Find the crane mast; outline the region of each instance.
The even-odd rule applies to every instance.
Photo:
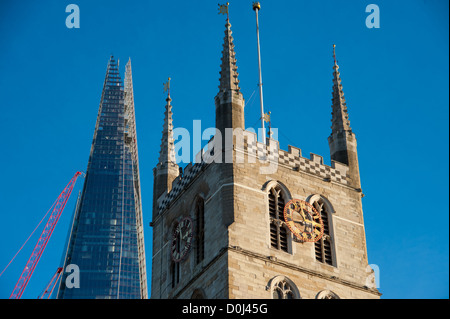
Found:
[[[38,297],[38,299],[49,299],[51,296],[55,287],[59,280],[63,272],[63,268],[62,267],[58,267],[55,273],[45,288]]]
[[[70,196],[78,176],[82,175],[82,172],[76,172],[76,173],[61,193],[53,205],[53,209],[47,222],[27,262],[25,267],[20,276],[9,299],[20,299],[42,255],[63,210]]]

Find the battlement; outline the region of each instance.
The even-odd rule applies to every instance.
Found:
[[[310,152],[310,159],[302,157],[301,149],[288,145],[288,151],[279,149],[279,141],[269,138],[267,146],[257,141],[256,133],[248,131],[244,131],[241,139],[237,138],[233,148],[236,154],[235,163],[256,163],[257,161],[263,166],[272,164],[276,168],[279,166],[291,169],[294,171],[302,171],[319,177],[326,181],[339,183],[344,185],[348,185],[347,175],[349,168],[347,165],[332,160],[330,166],[324,164],[322,156]],[[173,182],[171,191],[163,197],[158,200],[158,214],[165,210],[169,205],[194,179],[199,174],[211,163],[222,154],[215,154],[205,148],[198,152],[195,157],[195,163],[189,163],[185,168],[183,174],[179,175]],[[247,154],[247,160],[244,159]]]
[[[335,182],[347,185],[348,183],[347,174],[350,168],[346,165],[332,160],[330,166],[324,164],[322,156],[310,152],[310,159],[302,157],[301,149],[289,145],[288,151],[279,149],[279,141],[272,139],[267,139],[268,144],[266,145],[257,141],[256,133],[248,131],[244,131],[242,143],[236,142],[235,147],[236,151],[242,152],[240,160],[243,161],[242,155],[245,154],[248,162],[258,160],[262,163],[270,164],[271,162],[284,167],[287,167],[295,171],[301,171],[318,176],[330,182]]]

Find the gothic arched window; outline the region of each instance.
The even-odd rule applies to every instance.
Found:
[[[338,295],[333,292],[329,290],[322,290],[324,291],[320,291],[316,296],[316,299],[340,299]]]
[[[268,197],[269,210],[270,228],[270,237],[271,247],[287,252],[288,252],[288,229],[284,221],[283,212],[286,201],[286,197],[282,189],[278,184],[269,190]]]
[[[204,227],[205,223],[204,216],[204,202],[203,198],[199,197],[196,202],[195,207],[195,218],[196,246],[196,264],[199,264],[204,258]]]
[[[322,237],[319,241],[315,242],[315,259],[320,262],[330,265],[334,264],[332,249],[332,238],[330,230],[331,226],[331,205],[322,197],[317,198],[313,203],[314,208],[319,212],[323,222],[324,228],[324,232]]]
[[[266,288],[271,290],[272,299],[300,299],[300,295],[296,286],[290,279],[284,276],[276,276],[270,281],[270,285]]]
[[[273,288],[272,295],[273,299],[295,299],[291,288],[289,284],[285,281],[281,281],[277,283],[277,285]]]

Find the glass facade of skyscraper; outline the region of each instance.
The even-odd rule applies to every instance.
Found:
[[[65,280],[69,274],[65,274],[61,281],[57,297],[62,299],[83,298],[120,299],[136,299],[147,298],[147,288],[139,174],[133,93],[130,62],[126,65],[125,86],[121,79],[116,61],[111,57],[107,70],[83,190],[74,217],[65,254],[65,265],[74,264],[79,267],[79,288],[66,286]]]

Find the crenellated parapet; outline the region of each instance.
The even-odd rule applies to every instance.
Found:
[[[237,140],[233,147],[235,155],[234,164],[245,164],[259,163],[260,167],[270,167],[273,169],[265,173],[270,174],[275,173],[280,167],[287,168],[295,172],[303,172],[317,177],[325,181],[338,183],[344,185],[349,185],[348,180],[348,176],[349,166],[332,160],[330,166],[324,164],[322,156],[310,152],[310,159],[302,157],[301,149],[289,145],[288,151],[279,149],[279,142],[273,139],[268,139],[268,144],[266,145],[257,141],[257,137],[255,133],[248,131],[244,131],[243,139]],[[222,157],[218,154],[204,149],[195,156],[196,163],[189,163],[185,168],[183,173],[173,180],[171,191],[158,199],[158,214],[165,210],[170,204],[184,189],[188,187],[195,178],[211,163]]]
[[[323,157],[314,153],[310,153],[310,158],[308,159],[297,155],[297,153],[301,153],[300,149],[290,146],[289,147],[289,151],[279,150],[279,164],[288,166],[294,170],[300,170],[320,177],[335,182],[347,185],[347,178],[348,166],[339,162],[331,161],[331,166],[323,164]]]
[[[339,183],[344,185],[348,185],[348,176],[349,166],[332,160],[330,166],[324,164],[322,156],[310,152],[310,159],[301,156],[301,149],[289,145],[288,151],[279,149],[279,141],[272,139],[267,139],[267,146],[257,141],[256,133],[245,131],[244,136],[243,143],[237,142],[235,146],[236,151],[240,152],[242,156],[236,155],[238,162],[247,162],[251,163],[257,161],[264,165],[274,164],[291,169],[294,171],[300,171],[317,176],[327,181]],[[247,159],[243,161],[243,154],[247,155]]]

